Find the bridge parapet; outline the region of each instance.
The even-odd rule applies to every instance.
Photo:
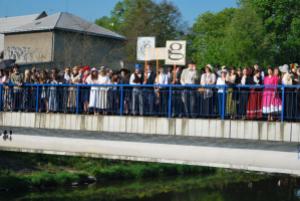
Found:
[[[299,143],[300,141],[300,123],[282,122],[249,121],[233,120],[205,119],[175,119],[151,117],[119,116],[80,115],[70,114],[20,113],[22,112],[2,112],[0,115],[0,126],[9,127],[39,128],[44,129],[74,130],[79,131],[92,131],[114,133],[128,133],[148,135],[162,135],[187,136],[217,138],[241,139],[250,140],[277,141]]]

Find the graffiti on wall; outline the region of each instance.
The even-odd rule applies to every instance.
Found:
[[[33,58],[33,52],[30,47],[17,47],[11,46],[13,47],[7,47],[4,52],[6,60],[7,59],[15,59],[19,62],[31,62]]]

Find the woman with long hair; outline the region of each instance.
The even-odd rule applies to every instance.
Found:
[[[57,112],[59,110],[58,97],[58,90],[57,86],[53,86],[49,87],[49,100],[48,111],[51,112]],[[59,83],[58,80],[57,71],[56,73],[55,71],[51,73],[50,80],[50,84],[55,85],[57,85]]]
[[[239,89],[239,103],[238,114],[240,118],[245,119],[247,114],[247,109],[249,94],[249,88],[245,85],[247,85],[251,84],[252,80],[252,79],[249,74],[249,69],[246,67],[245,67],[242,72],[241,82],[238,84],[240,84]]]
[[[103,113],[101,114],[107,114],[108,106],[108,93],[109,87],[103,86],[101,86],[99,90],[99,98],[100,98],[98,102],[97,103],[96,107]],[[106,69],[105,67],[101,67],[99,73],[98,80],[98,84],[103,85],[111,84],[111,82]]]
[[[235,88],[235,84],[237,79],[237,76],[234,68],[231,68],[228,73],[226,79],[226,80],[228,87],[226,97],[227,97],[226,102],[226,114],[230,116],[231,120],[236,114],[236,101],[235,94],[234,94],[236,90]]]
[[[95,86],[92,86],[90,90],[89,104],[89,108],[93,109],[95,115],[99,114],[98,113],[97,106],[97,102],[99,102],[99,87]],[[99,83],[98,80],[98,70],[95,68],[93,68],[92,67],[90,76],[87,78],[86,83],[91,85],[95,85]]]
[[[250,90],[249,98],[247,106],[247,119],[261,119],[262,117],[262,107],[261,102],[262,104],[262,98],[261,94],[262,92],[260,88],[258,87],[262,84],[261,73],[259,70],[254,70],[253,73],[253,79],[252,79],[250,84],[254,85],[255,87]]]
[[[39,93],[40,93],[39,95],[40,99],[39,97],[40,102],[39,107],[39,112],[40,112],[44,111],[48,113],[48,106],[49,100],[48,87],[44,86],[43,85],[40,89]],[[48,84],[49,82],[47,71],[43,70],[40,75],[39,78],[39,84]]]
[[[77,93],[79,93],[79,91],[77,91],[77,87],[74,87],[72,86],[68,88],[68,101],[67,105],[69,113],[70,112],[74,112],[76,108],[77,100]],[[72,72],[70,80],[70,84],[79,84],[81,80],[81,77],[80,70],[79,66],[75,66],[72,70]]]
[[[33,109],[32,101],[31,100],[33,99],[32,94],[32,88],[28,86],[24,86],[23,92],[23,96],[22,109],[26,112]],[[28,69],[27,68],[24,72],[24,84],[32,84],[31,71]]]
[[[86,114],[90,113],[89,112],[89,99],[90,91],[90,87],[86,86],[82,87],[80,87],[81,101],[81,102],[83,106],[83,112]],[[90,75],[90,68],[89,66],[85,66],[82,70],[82,74],[81,83],[84,84],[88,84],[87,82],[88,78]]]

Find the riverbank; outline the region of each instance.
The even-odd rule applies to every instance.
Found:
[[[182,194],[195,191],[200,193],[227,191],[226,189],[240,189],[248,191],[251,197],[251,189],[256,186],[268,185],[268,189],[274,189],[278,188],[280,195],[285,195],[289,189],[277,187],[280,180],[280,185],[291,186],[298,186],[300,181],[296,178],[289,178],[283,175],[270,175],[246,172],[190,166],[117,161],[75,157],[57,156],[34,154],[29,154],[6,152],[0,152],[0,201],[5,201],[16,200],[16,199],[24,201],[31,200],[42,201],[53,200],[59,201],[70,200],[82,201],[101,200],[140,200],[144,201],[153,200],[161,200],[161,196],[176,194]],[[223,195],[213,195],[222,197]],[[216,200],[214,196],[211,200]]]
[[[177,176],[202,175],[211,175],[215,173],[217,169],[192,166],[178,165],[162,164],[144,163],[106,160],[77,157],[55,156],[48,155],[32,154],[5,152],[0,152],[0,190],[5,191],[27,191],[33,189],[39,190],[49,188],[75,186],[80,186],[95,183],[99,184],[104,183],[118,181],[133,181],[148,179]]]

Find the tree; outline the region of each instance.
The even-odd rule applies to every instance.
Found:
[[[228,60],[224,57],[228,48],[225,44],[225,38],[227,34],[227,30],[237,9],[230,8],[232,9],[226,9],[220,12],[215,14],[208,12],[203,14],[199,16],[192,28],[188,36],[189,43],[190,47],[189,57],[191,57],[196,63],[202,67],[209,63],[212,64],[217,64],[221,63],[226,64],[224,63]]]
[[[299,50],[300,50],[299,41],[300,34],[299,30],[300,0],[241,0],[241,5],[251,5],[256,12],[261,16],[266,32],[266,38],[272,46],[270,47],[273,52],[276,64],[280,64],[290,62],[294,62],[300,59]]]
[[[117,3],[111,14],[108,18],[107,16],[96,20],[96,23],[99,25],[115,31],[127,37],[127,42],[125,48],[127,57],[127,61],[132,62],[136,62],[136,46],[137,38],[141,36],[155,36],[157,39],[157,46],[165,46],[166,40],[176,39],[184,35],[181,19],[181,14],[176,6],[175,6],[170,2],[165,0],[160,3],[156,3],[151,0],[124,0],[118,3]]]

